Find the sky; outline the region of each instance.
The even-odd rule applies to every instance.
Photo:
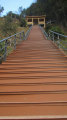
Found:
[[[4,7],[4,11],[3,11],[2,15],[6,15],[9,11],[12,11],[16,13],[18,12],[18,9],[21,5],[23,9],[24,8],[28,8],[31,4],[35,2],[35,0],[0,0],[0,5]]]

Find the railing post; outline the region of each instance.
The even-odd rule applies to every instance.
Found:
[[[20,34],[20,42],[22,37],[21,34],[20,32]]]
[[[53,43],[54,41],[54,32],[52,35]]]
[[[49,30],[48,37],[49,41],[51,39],[51,35]]]
[[[23,31],[23,40],[25,40],[25,33]]]
[[[59,39],[59,33],[58,35],[58,41]]]
[[[60,38],[58,33],[58,37],[59,49],[60,47]]]
[[[5,40],[5,50],[4,57],[4,61],[6,61],[7,53],[7,40]]]
[[[24,33],[24,31],[22,31],[23,32],[18,33],[1,40],[0,43],[4,42],[4,47],[1,49],[4,50],[4,52],[0,58],[0,59],[3,58],[4,61],[6,61],[6,57],[7,57],[7,51],[9,55],[9,52],[11,52],[10,50],[7,49],[7,46],[10,46],[11,47],[11,45],[9,44],[8,39],[10,39],[10,43],[12,43],[13,46],[13,49],[16,49],[16,44],[17,44],[17,35],[21,35],[19,36],[20,38],[19,42],[20,42],[20,40],[22,40],[22,34],[23,34],[23,40],[25,40],[28,37],[28,35],[32,27],[31,28],[29,28],[29,30],[26,32],[26,34]],[[11,39],[10,38],[12,38],[12,37],[15,38],[13,39],[13,43],[11,42]],[[9,52],[8,51],[9,51]]]
[[[15,34],[14,43],[14,49],[16,49],[16,36]]]
[[[49,33],[49,39],[50,37],[50,31]]]

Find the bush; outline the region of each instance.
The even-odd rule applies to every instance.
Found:
[[[0,58],[0,64],[2,64],[2,59]],[[1,57],[1,56],[0,56]]]
[[[21,18],[20,23],[21,28],[22,27],[26,27],[27,24],[25,19],[23,18]]]
[[[49,30],[51,30],[58,33],[63,34],[64,34],[64,33],[59,26],[54,26]]]
[[[15,23],[13,21],[11,17],[7,16],[5,19],[4,24],[2,26],[2,32],[4,35],[6,37],[16,33],[17,27]]]
[[[60,27],[56,25],[48,24],[46,26],[46,31],[48,34],[49,30],[62,34],[64,34],[64,33]]]
[[[51,24],[47,24],[46,27],[46,29],[45,29],[47,33],[48,33],[52,26]]]

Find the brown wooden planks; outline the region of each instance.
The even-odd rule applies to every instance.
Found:
[[[54,116],[53,119],[56,118],[67,118],[67,58],[50,40],[46,40],[46,39],[43,35],[39,27],[34,25],[27,40],[23,42],[18,46],[17,47],[16,51],[15,51],[8,56],[7,60],[0,65],[0,119],[3,119],[5,115],[6,116],[5,118],[9,119],[9,117],[13,119],[14,117],[12,116],[15,116],[15,119],[20,119],[20,117],[23,119],[46,119],[51,118],[52,120],[52,116]]]

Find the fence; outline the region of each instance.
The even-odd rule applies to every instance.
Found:
[[[67,36],[63,35],[53,31],[49,31],[49,37],[53,42],[57,44],[57,46],[65,51],[67,51]]]
[[[4,60],[5,61],[7,57],[12,51],[16,49],[16,45],[20,43],[22,40],[26,40],[26,38],[27,38],[32,27],[31,26],[25,34],[24,31],[18,33],[8,37],[2,40],[0,40],[0,63]]]
[[[44,35],[45,33],[46,38],[53,41],[55,43],[56,43],[59,48],[63,49],[66,54],[67,54],[67,36],[63,35],[53,31],[49,31],[49,34],[46,33],[44,29],[45,28],[40,27],[40,28],[43,33]]]
[[[42,32],[46,37],[48,40],[48,35],[44,29],[43,27],[39,26]]]

